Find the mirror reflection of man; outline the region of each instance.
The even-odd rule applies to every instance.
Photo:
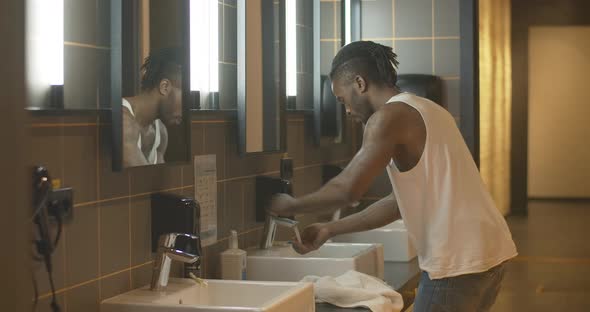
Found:
[[[151,52],[142,66],[141,91],[137,96],[122,98],[123,140],[123,167],[129,167],[165,163],[164,157],[168,143],[168,137],[167,126],[179,125],[182,121],[181,63],[183,59],[178,49],[166,48]]]

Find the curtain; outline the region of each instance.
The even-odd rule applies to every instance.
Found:
[[[480,168],[482,177],[492,196],[499,210],[505,215],[510,211],[510,168],[511,104],[511,43],[510,0],[479,0],[479,50],[480,80]]]

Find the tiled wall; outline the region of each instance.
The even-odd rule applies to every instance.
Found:
[[[459,123],[460,113],[460,63],[459,0],[362,0],[361,34],[363,40],[371,40],[392,47],[398,55],[400,74],[412,73],[437,75],[443,79],[443,99],[446,106]]]
[[[164,191],[193,196],[193,170],[190,164],[171,165],[137,168],[121,172],[111,172],[111,137],[109,118],[76,116],[63,117],[34,117],[31,127],[32,152],[29,164],[41,164],[48,167],[54,179],[60,179],[63,186],[72,186],[75,191],[74,221],[67,225],[54,256],[54,276],[59,299],[66,311],[97,311],[98,301],[114,295],[149,283],[152,257],[150,246],[150,208],[149,195],[154,192]],[[192,124],[192,155],[217,154],[218,176],[218,214],[219,242],[205,249],[203,269],[207,277],[220,277],[218,253],[226,248],[229,229],[238,229],[241,246],[255,246],[259,240],[263,225],[255,222],[254,180],[256,175],[278,175],[280,154],[239,157],[237,149],[237,132],[235,120],[229,114],[213,113],[194,113]],[[296,196],[318,189],[321,184],[321,165],[325,163],[345,164],[354,151],[354,137],[345,144],[316,147],[303,114],[291,113],[288,119],[288,153],[294,158],[295,168],[293,182]],[[43,268],[38,268],[36,275],[40,285],[41,308],[47,308],[49,287]]]

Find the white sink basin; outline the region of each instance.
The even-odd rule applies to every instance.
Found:
[[[383,245],[384,251],[384,257],[385,261],[391,261],[406,262],[412,260],[416,255],[416,251],[409,238],[407,230],[402,220],[398,220],[390,224],[380,228],[363,232],[353,233],[336,236],[332,240],[336,242],[363,243],[378,243]]]
[[[191,311],[208,312],[235,311],[244,312],[256,311],[273,312],[315,312],[313,285],[309,283],[275,282],[234,281],[218,280],[207,280],[209,286],[202,286],[189,279],[170,279],[166,290],[157,292],[149,290],[149,286],[134,290],[106,300],[101,303],[101,312],[157,312],[164,311],[168,312],[181,311],[187,312]]]
[[[384,263],[382,246],[378,244],[356,244],[326,243],[319,249],[305,255],[301,255],[294,251],[290,245],[273,247],[265,250],[259,249],[248,250],[247,263],[247,279],[252,280],[275,281],[298,281],[307,275],[326,276],[338,276],[349,270],[354,270],[383,279],[383,271]]]

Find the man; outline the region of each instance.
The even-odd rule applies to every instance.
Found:
[[[417,251],[420,266],[423,271],[414,307],[415,312],[430,311],[487,311],[495,301],[503,275],[503,263],[518,254],[505,220],[496,208],[480,177],[478,170],[452,116],[443,108],[430,100],[397,90],[396,56],[389,47],[368,41],[350,43],[341,49],[333,60],[330,76],[334,94],[354,119],[363,123],[365,127],[362,147],[344,170],[317,192],[296,199],[286,195],[278,195],[272,201],[270,211],[282,215],[293,215],[298,213],[325,212],[349,206],[358,201],[367,190],[375,177],[386,167],[393,187],[393,193],[360,212],[336,221],[312,224],[303,231],[301,244],[294,242],[294,248],[302,254],[318,248],[327,240],[335,235],[378,228],[402,217]]]
[[[182,121],[182,105],[181,72],[182,57],[178,49],[168,48],[152,52],[141,68],[142,72],[141,91],[139,95],[122,99],[123,110],[123,166],[128,167],[165,163],[164,155],[168,144],[168,134],[166,126],[179,125]]]

